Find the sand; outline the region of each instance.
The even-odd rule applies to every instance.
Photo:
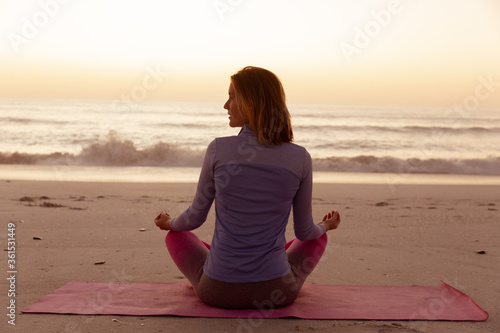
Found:
[[[500,291],[498,285],[500,268],[498,240],[500,233],[500,187],[481,185],[399,185],[392,187],[382,184],[314,184],[313,209],[315,219],[319,221],[325,212],[333,209],[341,211],[342,222],[338,230],[329,232],[329,243],[324,256],[306,283],[320,284],[405,285],[439,285],[442,279],[472,297],[491,317],[485,322],[336,321],[326,320],[266,319],[255,328],[254,332],[441,332],[500,332]],[[172,282],[184,279],[171,260],[164,245],[165,232],[154,227],[153,218],[163,209],[174,215],[180,213],[190,204],[196,183],[174,184],[56,182],[0,180],[0,212],[2,217],[1,246],[6,249],[7,223],[14,220],[16,227],[16,326],[8,325],[7,279],[1,281],[3,315],[0,332],[244,332],[236,319],[179,318],[175,317],[81,316],[68,315],[22,314],[21,310],[70,281]],[[213,210],[206,223],[194,232],[206,241],[211,241],[214,219]],[[5,250],[1,266],[7,271],[7,254]],[[287,239],[292,237],[292,228],[288,228]]]

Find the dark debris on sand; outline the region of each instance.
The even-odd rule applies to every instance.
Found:
[[[35,198],[27,196],[25,196],[21,198],[18,200],[21,202],[34,202],[35,200]]]
[[[65,207],[64,205],[57,204],[49,202],[43,202],[43,203],[39,205],[42,207],[54,208]]]

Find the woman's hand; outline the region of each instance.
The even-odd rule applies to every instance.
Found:
[[[172,228],[170,226],[170,221],[172,220],[168,213],[164,212],[162,212],[156,217],[154,221],[157,227],[161,229],[162,230],[172,230]]]
[[[320,224],[324,226],[327,232],[328,231],[337,228],[341,221],[339,213],[335,211],[332,211],[324,216],[322,221]]]

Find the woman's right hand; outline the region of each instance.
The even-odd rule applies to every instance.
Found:
[[[324,226],[327,232],[328,231],[334,229],[336,229],[340,223],[341,219],[340,218],[339,212],[335,211],[332,211],[324,216],[322,221],[320,224]]]
[[[166,230],[168,231],[173,229],[170,226],[170,221],[172,220],[169,214],[165,212],[162,212],[156,217],[154,221],[157,227],[161,229],[162,230]]]

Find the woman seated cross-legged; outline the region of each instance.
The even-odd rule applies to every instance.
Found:
[[[154,221],[160,229],[167,230],[166,245],[174,262],[190,282],[201,301],[211,306],[234,309],[251,308],[279,308],[293,303],[306,279],[321,258],[327,243],[326,232],[337,228],[340,222],[339,212],[329,211],[318,224],[314,223],[312,216],[312,164],[310,155],[305,148],[292,143],[293,137],[290,115],[285,102],[285,94],[279,78],[268,70],[256,67],[246,67],[230,77],[229,98],[224,107],[229,113],[229,127],[243,127],[238,135],[217,138],[209,144],[205,155],[197,188],[192,204],[180,215],[172,219],[167,212],[160,213]],[[211,244],[204,243],[191,231],[203,225],[215,200],[215,228]],[[293,227],[296,238],[286,243],[285,232],[291,210],[293,214]]]

